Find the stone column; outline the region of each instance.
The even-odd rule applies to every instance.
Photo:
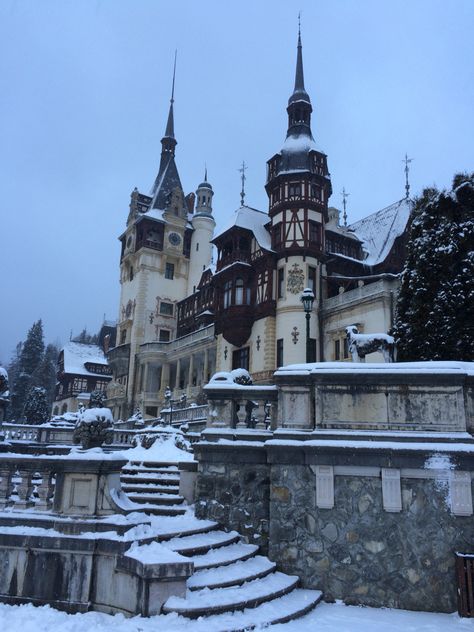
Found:
[[[202,380],[202,384],[206,384],[207,382],[208,367],[209,361],[209,349],[206,348],[204,354],[203,376]]]
[[[158,389],[160,392],[165,390],[168,386],[172,387],[169,383],[170,377],[170,364],[165,362],[162,366],[161,379],[161,384],[157,385],[160,387]]]
[[[188,380],[187,389],[187,397],[191,397],[192,387],[192,379],[194,367],[194,356],[195,355],[191,354],[189,360]]]
[[[175,382],[174,390],[175,390],[180,388],[180,377],[181,365],[181,361],[178,357],[176,365],[176,384]]]

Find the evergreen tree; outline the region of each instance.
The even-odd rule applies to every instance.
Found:
[[[47,344],[43,357],[32,377],[32,385],[42,387],[45,389],[45,393],[47,405],[51,408],[54,400],[57,380],[56,373],[57,373],[56,368],[59,352],[59,350],[57,346],[53,344]]]
[[[42,360],[44,352],[44,345],[42,321],[41,319],[34,323],[28,333],[27,338],[22,346],[18,362],[17,375],[13,383],[12,396],[12,414],[13,418],[18,420],[22,413],[25,405],[27,395],[32,385],[32,377]]]
[[[29,391],[26,400],[23,413],[27,423],[32,424],[40,424],[48,420],[50,416],[50,408],[47,403],[46,398],[46,390],[41,387],[37,387],[33,386]]]
[[[406,266],[402,274],[394,332],[398,349],[398,360],[474,360],[474,175],[459,174],[455,176],[452,190],[440,192],[433,188],[425,190],[414,206],[408,238]]]

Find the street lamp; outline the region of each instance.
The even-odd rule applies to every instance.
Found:
[[[303,290],[301,298],[306,318],[306,363],[310,363],[311,359],[310,329],[310,322],[311,314],[315,297],[313,292],[309,287]]]

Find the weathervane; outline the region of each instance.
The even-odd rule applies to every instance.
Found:
[[[241,174],[242,189],[241,190],[241,206],[244,206],[245,192],[245,182],[246,178],[245,173],[247,167],[244,160],[242,163],[241,169],[240,167],[238,170]]]
[[[347,226],[347,222],[346,201],[350,194],[346,192],[345,187],[343,187],[342,193],[341,193],[343,201],[343,210],[344,208],[343,216],[344,226]]]
[[[409,159],[407,155],[405,153],[405,157],[402,162],[406,163],[405,164],[405,168],[404,168],[406,179],[405,190],[406,188],[406,197],[408,200],[409,196],[410,185],[409,182],[409,163],[411,163],[413,159]]]

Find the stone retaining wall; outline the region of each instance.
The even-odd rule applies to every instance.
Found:
[[[317,445],[302,441],[250,443],[250,442],[197,443],[196,451],[199,462],[197,486],[197,510],[199,517],[215,519],[229,529],[238,529],[252,543],[259,543],[283,572],[300,575],[303,587],[323,590],[325,600],[342,599],[347,603],[431,611],[454,612],[457,606],[457,586],[454,565],[455,551],[474,552],[474,522],[472,514],[472,474],[474,470],[474,452],[467,443],[465,453],[444,443],[439,454],[430,443],[430,448],[387,447],[378,449],[349,446]],[[332,478],[323,482],[321,497],[317,497],[316,482],[318,468],[329,468]],[[459,492],[457,474],[464,491]]]

